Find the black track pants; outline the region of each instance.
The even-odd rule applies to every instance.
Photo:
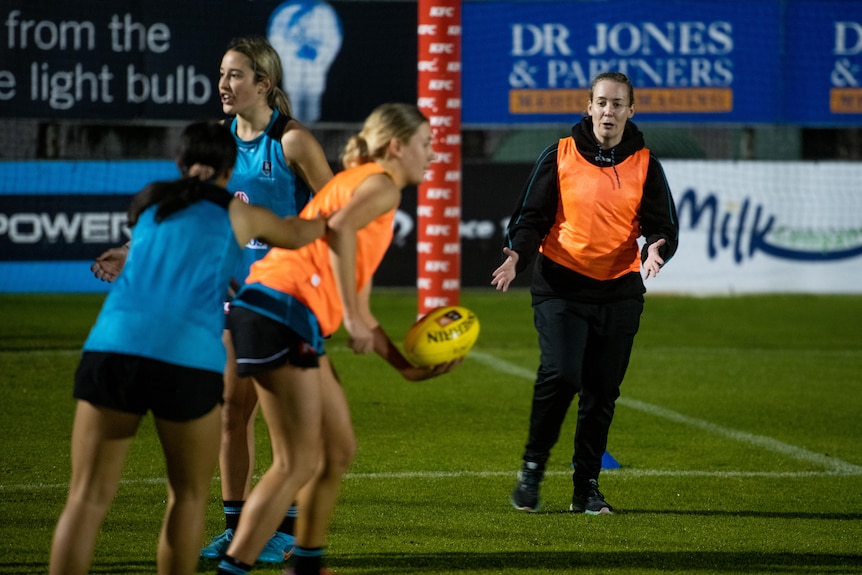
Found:
[[[578,415],[574,441],[575,484],[598,478],[617,398],[630,358],[634,337],[638,330],[644,302],[633,299],[601,304],[577,302],[563,299],[551,299],[534,305],[534,322],[538,333],[541,356],[534,389],[528,442],[525,449],[524,460],[538,462],[543,469],[552,449],[559,438],[561,427],[574,396],[579,394]]]

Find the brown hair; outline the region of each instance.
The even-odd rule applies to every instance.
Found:
[[[634,106],[634,91],[632,83],[625,74],[618,72],[605,72],[597,75],[591,82],[589,92],[589,101],[592,102],[594,90],[597,84],[601,81],[607,80],[623,84],[627,86],[629,98],[629,106]]]

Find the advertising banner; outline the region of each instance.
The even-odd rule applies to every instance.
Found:
[[[862,2],[842,0],[795,0],[788,3],[786,18],[786,41],[785,74],[787,87],[784,119],[788,122],[809,125],[818,124],[839,125],[851,123],[858,126],[862,119]]]
[[[127,225],[127,211],[132,195],[152,181],[176,179],[180,174],[175,164],[169,161],[101,162],[34,162],[0,162],[0,292],[92,292],[107,291],[108,285],[93,278],[89,270],[90,262],[104,250],[125,243],[130,237]]]
[[[747,293],[862,293],[862,167],[857,163],[827,162],[754,162],[668,160],[662,162],[676,202],[681,229],[679,251],[657,277],[646,284],[650,292],[701,295]],[[176,168],[171,162],[0,162],[0,292],[88,292],[108,290],[108,285],[93,278],[88,266],[98,254],[127,240],[126,211],[131,195],[151,180],[176,178]],[[462,287],[490,287],[491,271],[500,264],[503,233],[517,197],[533,166],[521,164],[465,164],[460,225]],[[417,275],[417,189],[408,187],[396,216],[394,241],[374,279],[377,286],[416,287]],[[529,286],[528,272],[516,279],[516,286]]]
[[[294,104],[296,117],[305,122],[361,122],[373,108],[384,101],[416,101],[416,4],[407,2],[366,2],[307,0],[269,0],[218,2],[202,0],[130,0],[123,2],[100,0],[61,3],[47,0],[5,0],[0,9],[0,118],[83,119],[98,121],[143,119],[150,120],[193,120],[221,115],[218,92],[219,65],[230,40],[238,36],[265,35],[279,54],[285,71],[284,87]]]
[[[0,69],[0,99],[4,116],[66,119],[83,118],[113,119],[148,118],[160,119],[193,118],[218,113],[217,68],[229,37],[217,18],[201,18],[207,11],[202,1],[168,4],[163,2],[111,2],[65,3],[15,0],[3,4],[0,43],[2,54]],[[227,16],[233,15],[235,3],[225,3]]]
[[[648,284],[650,290],[700,295],[771,292],[796,293],[862,293],[862,166],[853,163],[831,162],[800,162],[664,161],[663,165],[676,202],[681,229],[679,250],[659,276]]]
[[[638,122],[731,123],[791,123],[805,125],[862,125],[862,2],[851,0],[762,0],[746,3],[705,0],[525,1],[462,1],[462,122],[465,126],[567,123],[584,110],[590,78],[601,71],[614,70],[628,73],[636,86]],[[0,9],[0,118],[119,120],[187,120],[220,115],[217,68],[231,38],[253,34],[267,36],[280,53],[285,69],[285,88],[294,103],[297,117],[306,122],[360,122],[376,105],[388,101],[417,101],[417,3],[400,1],[302,0],[208,1],[130,0],[120,3],[110,0],[59,3],[47,0],[6,0]]]
[[[640,121],[709,122],[781,122],[781,2],[754,2],[744,5],[724,2],[616,0],[611,10],[606,2],[465,3],[464,10],[464,117],[471,123],[505,123],[568,122],[585,110],[590,82],[595,75],[609,70],[627,73],[637,90],[636,110]]]
[[[439,306],[457,305],[459,301],[461,272],[459,224],[461,219],[461,23],[460,0],[420,0],[418,32],[419,47],[418,76],[419,107],[429,120],[432,132],[431,143],[435,158],[425,175],[425,180],[418,187],[417,230],[417,261],[418,316],[422,316]]]

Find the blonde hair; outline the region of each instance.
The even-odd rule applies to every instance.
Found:
[[[351,137],[347,143],[341,156],[342,164],[346,169],[385,157],[389,142],[394,138],[406,143],[416,132],[421,125],[429,121],[416,105],[401,103],[387,103],[379,106],[372,111],[365,121],[363,127],[359,133]]]
[[[234,51],[245,55],[250,61],[250,65],[255,75],[254,79],[256,83],[266,79],[271,79],[271,88],[267,94],[267,101],[270,107],[289,117],[293,117],[289,98],[282,88],[283,74],[283,68],[279,55],[267,40],[260,36],[250,36],[233,39],[229,45],[226,51]]]

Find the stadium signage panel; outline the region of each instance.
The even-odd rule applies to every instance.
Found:
[[[743,4],[707,1],[672,2],[616,0],[611,11],[605,2],[465,2],[463,14],[463,122],[482,125],[567,123],[585,110],[590,79],[603,71],[622,71],[631,77],[636,88],[636,109],[638,122],[735,123],[785,123],[807,125],[862,125],[862,3],[843,0],[768,0]]]
[[[4,57],[0,70],[0,101],[5,102],[3,115],[22,117],[89,118],[101,119],[130,118],[145,115],[159,118],[198,117],[203,109],[217,112],[217,88],[213,69],[220,58],[217,25],[198,19],[194,31],[188,25],[194,14],[177,5],[160,11],[141,3],[128,3],[118,7],[110,3],[68,4],[40,1],[18,2],[4,2],[0,40]],[[207,36],[217,40],[192,44],[196,38]]]
[[[116,245],[125,242],[128,235],[126,210],[127,198],[121,198],[119,211],[105,210],[108,205],[117,203],[117,196],[85,196],[86,202],[81,202],[78,196],[53,196],[40,198],[49,202],[50,208],[37,211],[16,210],[17,205],[32,205],[32,196],[4,197],[3,211],[0,215],[0,245],[4,246],[4,260],[22,260],[41,259],[46,253],[55,259],[78,259],[90,257],[91,252],[81,249],[91,243],[112,243]],[[46,246],[52,246],[47,252]]]
[[[460,0],[420,0],[418,4],[418,106],[428,118],[432,133],[432,144],[435,157],[425,174],[425,179],[418,187],[418,203],[416,213],[418,314],[423,315],[437,307],[456,305],[459,297],[461,268],[459,226],[461,219],[461,21]]]
[[[862,177],[862,168],[857,164],[842,162],[685,161],[667,160],[662,163],[676,201],[681,229],[679,250],[651,290],[702,295],[767,292],[810,293],[862,293],[862,201],[846,190]]]
[[[284,86],[294,103],[294,114],[303,121],[361,122],[374,107],[385,101],[416,101],[416,7],[414,3],[334,1],[323,3],[259,0],[255,2],[212,2],[208,0],[129,0],[125,2],[58,2],[51,0],[5,0],[0,9],[0,117],[49,119],[126,120],[188,120],[222,115],[218,95],[218,67],[231,38],[248,35],[266,35],[279,53],[287,73]],[[386,30],[387,42],[380,42],[380,30]]]
[[[848,0],[762,0],[742,4],[709,0],[666,2],[655,0],[615,0],[611,11],[607,2],[463,1],[461,30],[462,126],[567,123],[584,110],[589,79],[600,71],[622,70],[631,76],[637,88],[637,110],[639,122],[758,123],[790,123],[806,125],[862,125],[862,3]],[[278,45],[293,84],[285,86],[296,104],[298,118],[311,122],[358,122],[383,101],[417,101],[417,72],[433,72],[434,59],[418,59],[417,34],[429,31],[418,26],[416,2],[332,0],[329,4],[336,16],[323,31],[308,27],[302,35],[272,25],[277,22],[302,23],[304,18],[278,18],[291,4],[277,0],[215,3],[205,0],[130,0],[126,2],[57,3],[51,0],[6,0],[0,10],[0,117],[104,120],[184,120],[220,115],[217,86],[219,61],[228,42],[237,35],[264,34]],[[290,49],[290,38],[307,38],[306,50]],[[289,71],[300,66],[312,73],[305,82]],[[386,30],[387,42],[380,42],[380,30]],[[311,18],[311,3],[302,3]]]
[[[787,3],[787,82],[793,89],[787,91],[786,115],[788,120],[806,124],[859,125],[862,121],[862,3],[837,0],[800,0]]]
[[[681,229],[679,251],[657,280],[646,284],[651,292],[670,292],[700,295],[769,292],[826,293],[862,293],[862,198],[847,191],[862,178],[862,164],[846,162],[762,162],[666,160],[663,165],[677,204]],[[0,292],[43,291],[91,292],[108,290],[107,285],[94,279],[88,268],[93,258],[106,249],[127,241],[126,210],[132,193],[151,180],[175,177],[177,168],[169,162],[0,162]],[[499,264],[505,228],[520,187],[529,175],[532,165],[468,164],[464,166],[462,207],[457,222],[460,240],[445,243],[444,253],[460,253],[462,267],[450,287],[488,287],[492,270]],[[417,193],[408,189],[396,215],[393,243],[375,277],[375,286],[417,286]],[[516,285],[529,286],[529,274],[522,274]]]
[[[762,101],[778,101],[779,73],[779,2],[760,2],[740,10],[729,10],[727,4],[708,2],[664,3],[633,0],[618,0],[610,12],[604,2],[467,3],[464,12],[464,116],[470,123],[566,122],[585,111],[590,80],[601,71],[621,71],[630,77],[637,88],[636,107],[640,120],[728,122],[743,121],[780,122],[780,108],[763,108]]]

